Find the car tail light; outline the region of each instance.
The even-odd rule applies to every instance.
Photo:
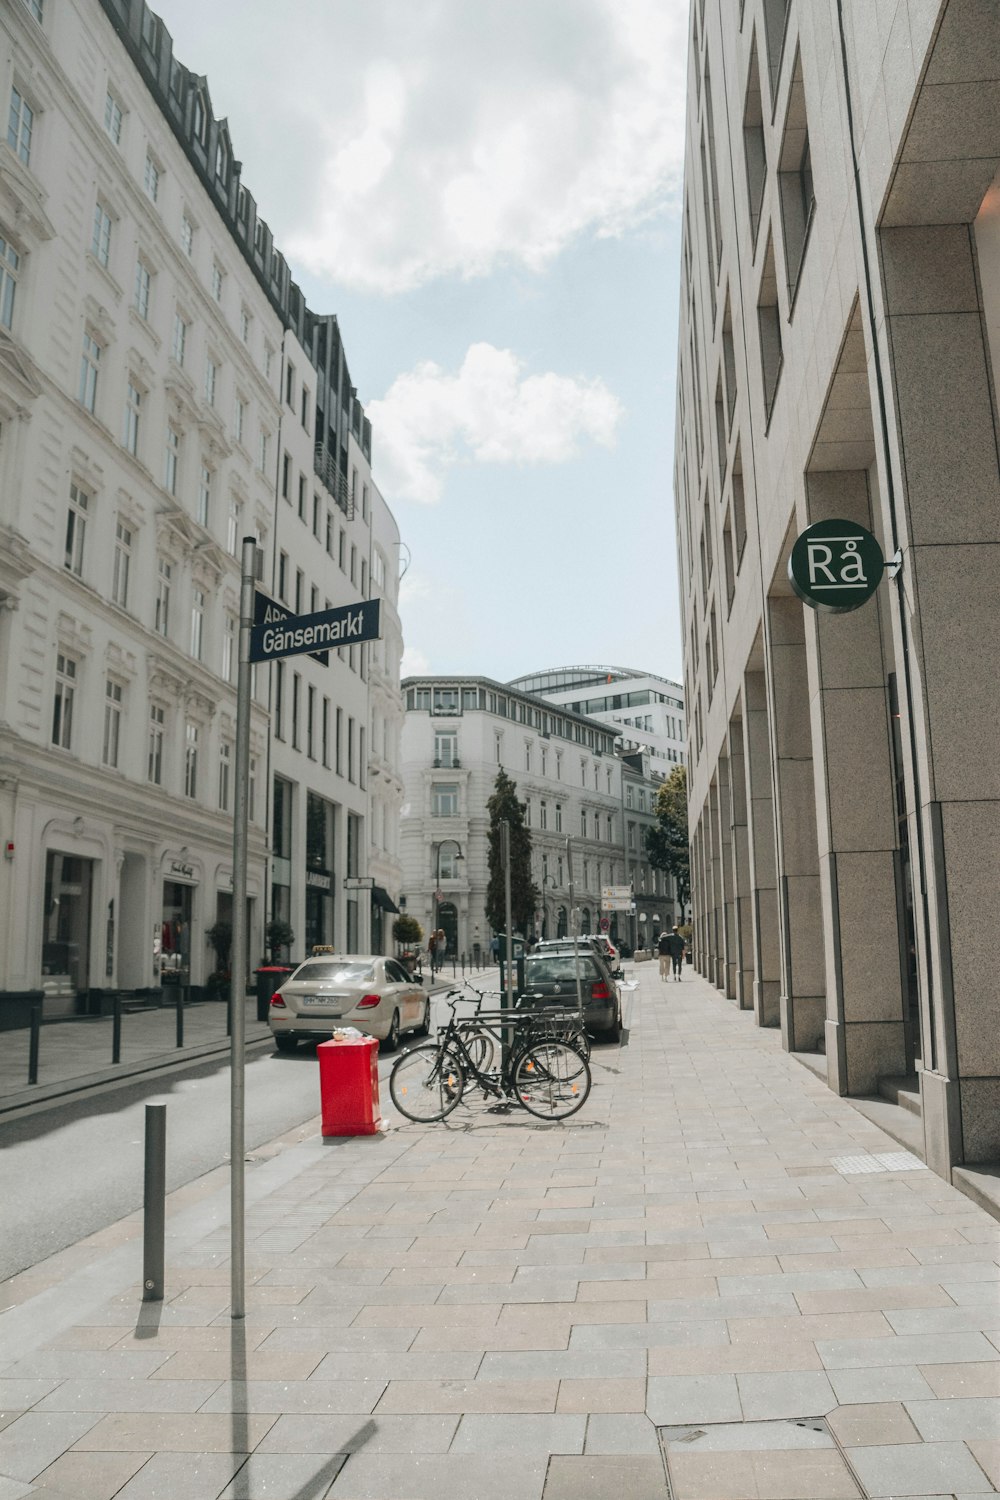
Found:
[[[278,1008],[287,1008],[285,1001],[279,992],[277,992],[272,995],[270,1003],[271,1007]]]
[[[381,996],[377,994],[369,994],[364,996],[357,1002],[356,1009],[370,1008],[377,1006],[380,1002]]]
[[[602,979],[593,984],[591,992],[591,996],[592,1000],[607,1000],[611,998],[608,986]]]

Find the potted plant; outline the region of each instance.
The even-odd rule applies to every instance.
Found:
[[[399,959],[412,972],[418,958],[423,940],[423,930],[417,919],[407,914],[400,914],[393,924],[393,937],[399,950]]]
[[[230,993],[232,935],[232,923],[225,920],[218,920],[205,934],[215,953],[216,965],[214,971],[207,976],[206,989],[210,998],[228,1001]]]
[[[282,962],[282,950],[287,950],[295,941],[294,932],[289,923],[282,919],[274,918],[267,923],[265,930],[266,945],[272,964]]]

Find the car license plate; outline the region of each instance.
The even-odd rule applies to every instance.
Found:
[[[313,1008],[323,1007],[337,1014],[341,1013],[345,1007],[342,997],[318,995],[300,996],[299,1004],[304,1007]]]

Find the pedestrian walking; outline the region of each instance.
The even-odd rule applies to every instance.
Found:
[[[447,942],[446,935],[443,929],[438,929],[436,936],[435,953],[436,951],[437,966],[439,970],[443,968],[447,949]]]
[[[436,930],[432,930],[429,937],[427,947],[427,956],[432,979],[436,971],[436,944],[437,934]]]
[[[671,952],[671,935],[664,929],[659,935],[657,947],[659,962],[659,976],[662,981],[666,981],[670,975]]]
[[[672,965],[674,981],[682,980],[682,968],[684,955],[686,951],[686,943],[675,924],[667,939],[669,952]]]
[[[498,964],[500,955],[500,946],[498,936],[494,935],[491,940],[490,949],[491,959],[493,964]]]

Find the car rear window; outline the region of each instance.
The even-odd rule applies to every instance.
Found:
[[[348,985],[369,983],[374,981],[374,967],[369,964],[347,963],[331,961],[321,963],[311,962],[301,965],[292,976],[293,981],[315,984],[344,984]]]
[[[525,962],[525,988],[530,989],[533,985],[568,981],[575,983],[574,957],[572,953],[565,955],[557,955],[527,958]],[[579,958],[579,972],[582,980],[590,980],[593,976],[593,964],[587,955],[581,954]]]

